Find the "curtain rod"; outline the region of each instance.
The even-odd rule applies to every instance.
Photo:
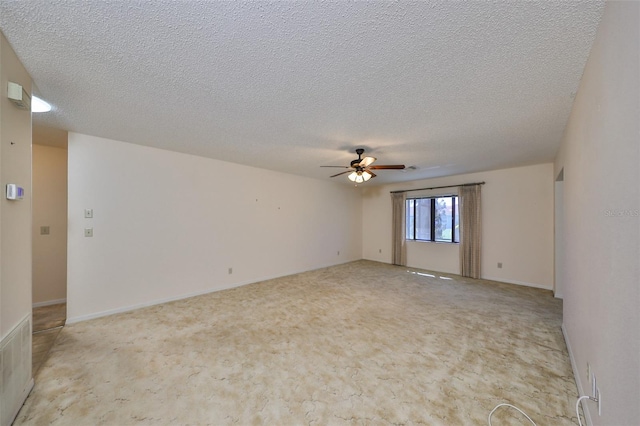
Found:
[[[486,183],[484,182],[478,182],[474,183],[470,183],[455,185],[450,185],[442,186],[427,188],[421,188],[404,190],[390,191],[390,193],[401,193],[415,191],[429,190],[438,189],[468,186],[483,185]]]

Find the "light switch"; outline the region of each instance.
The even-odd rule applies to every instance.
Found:
[[[41,226],[40,229],[40,234],[43,235],[49,235],[50,233],[50,227],[48,226]]]
[[[93,218],[93,210],[91,209],[85,209],[84,212],[84,217],[87,218]]]
[[[93,228],[85,228],[84,231],[84,236],[87,237],[93,237]]]

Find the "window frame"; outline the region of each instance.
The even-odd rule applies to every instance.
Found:
[[[456,240],[456,224],[458,227],[460,223],[459,214],[459,196],[455,194],[450,194],[446,195],[442,195],[421,197],[409,198],[405,201],[405,241],[430,242],[452,244],[459,244],[460,242]],[[436,239],[436,200],[440,198],[451,198],[451,240]],[[417,232],[417,217],[418,205],[417,200],[426,200],[430,200],[429,204],[430,212],[430,231],[429,235],[430,239],[426,239],[416,238]],[[410,203],[411,205],[413,221],[409,222],[409,215]],[[456,223],[456,213],[458,213],[458,223]]]

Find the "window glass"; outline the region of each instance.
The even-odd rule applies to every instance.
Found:
[[[416,240],[446,242],[459,242],[460,231],[459,226],[459,221],[458,196],[443,196],[434,198],[424,198],[410,199],[406,201],[406,227],[405,232],[407,240]]]
[[[446,241],[451,242],[452,240],[452,197],[439,197],[435,199],[435,241]]]
[[[431,200],[425,198],[421,199],[415,199],[416,205],[416,233],[415,238],[419,240],[431,240]]]
[[[414,208],[415,200],[411,199],[406,201],[406,239],[414,239],[413,231],[415,224],[414,212]]]
[[[459,208],[458,197],[454,197],[455,207],[455,216],[454,221],[455,225],[454,236],[454,242],[459,242],[460,240],[460,231],[459,212]]]

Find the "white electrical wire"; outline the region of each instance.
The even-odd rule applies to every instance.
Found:
[[[537,426],[535,422],[523,411],[517,407],[510,404],[504,403],[500,403],[502,404],[499,404],[495,407],[493,409],[490,413],[488,417],[488,422],[489,426],[492,426],[491,419],[492,415],[499,407],[504,406],[510,407],[515,409],[525,416],[534,426]]]
[[[578,420],[579,426],[582,426],[579,410],[580,404],[582,400],[587,399],[591,399],[591,397],[587,395],[585,395],[579,397],[576,402],[576,413]]]

